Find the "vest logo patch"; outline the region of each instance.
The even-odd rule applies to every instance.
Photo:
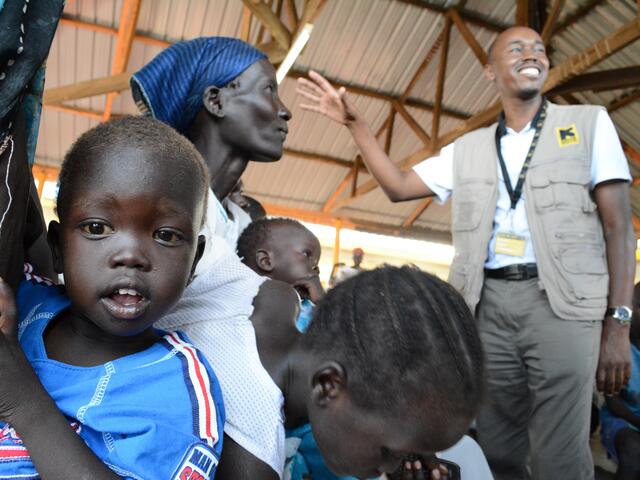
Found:
[[[187,452],[173,477],[173,480],[209,480],[213,478],[218,462],[217,458],[213,452],[205,446],[201,444],[194,444]]]
[[[558,143],[560,147],[565,147],[571,145],[580,144],[580,139],[579,134],[577,128],[575,124],[564,127],[556,128],[556,134]]]

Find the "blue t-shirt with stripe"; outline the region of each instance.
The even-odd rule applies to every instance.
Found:
[[[222,396],[215,374],[202,354],[191,345],[183,333],[175,332],[159,332],[162,339],[146,350],[95,367],[76,367],[47,358],[43,337],[46,327],[55,316],[70,305],[62,287],[53,286],[27,273],[27,279],[21,283],[17,296],[19,319],[18,335],[21,346],[43,385],[76,432],[99,458],[120,476],[129,479],[205,480],[214,478],[222,446],[224,411]],[[10,426],[0,424],[0,478],[39,478],[20,438]]]

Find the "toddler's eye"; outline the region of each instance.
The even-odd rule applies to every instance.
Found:
[[[154,239],[155,239],[162,243],[169,244],[175,244],[181,242],[185,237],[181,234],[172,230],[166,229],[159,229],[154,234]]]
[[[113,233],[113,229],[109,226],[101,222],[92,221],[81,225],[80,227],[83,232],[90,235],[97,236],[104,236],[109,235]]]

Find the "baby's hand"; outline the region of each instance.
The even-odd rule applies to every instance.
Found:
[[[0,277],[0,420],[5,422],[12,423],[12,417],[22,409],[28,408],[33,386],[39,382],[33,370],[24,355],[17,338],[17,310],[12,289]]]
[[[298,282],[293,287],[300,292],[303,299],[306,298],[310,299],[313,303],[317,303],[324,297],[325,293],[324,288],[323,288],[318,275],[309,278]]]

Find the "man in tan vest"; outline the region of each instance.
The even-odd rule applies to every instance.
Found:
[[[323,78],[314,72],[299,81],[298,92],[309,101],[301,107],[324,114],[348,127],[368,168],[393,202],[436,195],[441,202],[452,196],[452,228],[455,257],[451,267],[450,282],[459,289],[476,315],[487,357],[488,393],[478,420],[478,437],[497,479],[528,478],[529,468],[534,479],[587,479],[595,476],[588,441],[591,398],[595,378],[600,391],[611,394],[620,390],[630,376],[629,333],[635,263],[635,238],[631,223],[628,166],[611,119],[600,106],[555,106],[542,97],[541,92],[550,65],[542,38],[530,28],[514,27],[500,34],[490,50],[484,76],[496,86],[504,109],[498,123],[469,133],[405,173],[390,161],[361,115],[349,101],[343,88],[337,91]]]

